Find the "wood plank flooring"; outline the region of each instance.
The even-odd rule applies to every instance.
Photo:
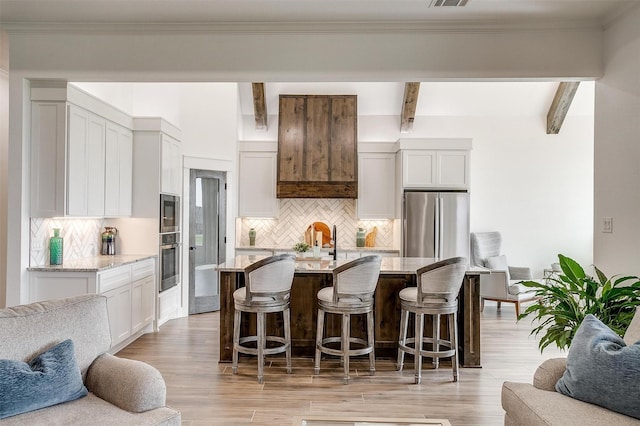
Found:
[[[554,348],[540,354],[536,340],[529,334],[532,327],[529,321],[516,322],[513,304],[504,304],[498,311],[495,304],[487,302],[481,319],[482,341],[482,368],[461,368],[459,382],[453,383],[450,365],[443,365],[437,370],[429,369],[431,364],[425,360],[422,385],[413,385],[412,357],[405,360],[405,370],[397,373],[394,359],[377,359],[375,376],[369,376],[367,358],[351,360],[351,379],[348,385],[342,384],[342,368],[338,359],[332,358],[322,361],[320,376],[313,376],[313,360],[309,358],[293,358],[293,374],[286,375],[283,358],[279,356],[268,359],[265,369],[265,384],[257,384],[257,364],[254,357],[241,357],[237,375],[231,374],[231,364],[219,363],[219,313],[202,314],[169,321],[161,327],[160,332],[143,336],[117,354],[122,357],[144,361],[154,366],[162,373],[167,385],[167,405],[181,411],[184,426],[253,424],[258,425],[291,425],[293,416],[314,415],[356,415],[381,417],[446,418],[455,426],[470,425],[502,425],[504,413],[500,401],[501,386],[505,380],[531,382],[534,371],[543,359],[567,355]]]

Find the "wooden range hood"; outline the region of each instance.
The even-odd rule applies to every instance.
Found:
[[[357,95],[279,95],[279,106],[277,198],[357,198]]]

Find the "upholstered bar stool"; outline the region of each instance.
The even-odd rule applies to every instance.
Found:
[[[235,308],[234,319],[232,372],[237,375],[239,353],[258,355],[258,382],[263,383],[264,356],[285,352],[286,356],[287,373],[291,373],[291,343],[290,320],[290,294],[295,268],[295,254],[282,254],[263,259],[245,268],[244,273],[245,286],[236,290],[233,295]],[[266,335],[266,314],[283,312],[284,332],[284,337]],[[257,335],[253,336],[240,337],[242,312],[256,313],[257,317]],[[267,347],[267,342],[276,342],[281,344],[273,347]],[[255,348],[245,345],[249,342],[256,342]]]
[[[403,367],[405,352],[414,355],[415,383],[419,384],[421,380],[422,357],[429,357],[433,359],[433,364],[437,369],[439,358],[451,358],[454,382],[458,380],[457,333],[457,315],[458,303],[457,299],[468,265],[467,259],[463,257],[458,257],[440,261],[417,270],[417,286],[406,288],[400,291],[399,296],[401,304],[401,320],[398,347],[397,367],[400,372]],[[446,315],[450,340],[441,339],[440,334],[440,315]],[[424,337],[424,315],[432,315],[433,331],[432,337]],[[407,339],[407,326],[410,312],[415,314],[415,336]],[[431,344],[431,350],[424,349],[424,343]]]
[[[359,258],[333,269],[333,286],[321,289],[317,294],[318,306],[315,363],[314,373],[319,375],[320,367],[321,353],[342,357],[344,372],[344,382],[348,384],[349,376],[349,356],[355,356],[369,354],[369,367],[371,374],[375,374],[374,332],[373,309],[375,291],[379,275],[382,256],[376,255]],[[342,329],[341,336],[334,336],[324,337],[324,329],[325,313],[342,314]],[[350,316],[357,314],[367,314],[367,340],[350,336],[351,324]],[[330,348],[328,344],[340,343],[340,349]],[[351,349],[352,344],[361,347]]]

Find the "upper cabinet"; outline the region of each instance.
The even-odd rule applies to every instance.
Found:
[[[358,198],[357,148],[357,97],[353,95],[280,95],[278,141],[277,198]]]
[[[131,125],[130,118],[73,87],[58,83],[58,87],[31,87],[31,217],[60,217],[64,216],[81,217],[131,216],[131,172],[132,139],[130,130],[121,123]],[[117,148],[114,152],[110,143],[109,132],[112,128],[118,128]]]
[[[359,192],[357,203],[357,217],[360,219],[389,219],[394,217],[395,213],[395,153],[366,153],[362,152],[358,154],[359,160]]]
[[[279,211],[279,201],[276,197],[276,178],[277,160],[275,152],[254,152],[248,151],[239,153],[239,200],[238,213],[240,217],[252,217],[273,218],[278,217]]]
[[[180,196],[182,187],[181,147],[180,142],[176,139],[166,134],[162,134],[161,161],[162,176],[161,177],[161,192]]]
[[[465,150],[403,150],[401,153],[402,187],[410,189],[469,189],[469,152]]]

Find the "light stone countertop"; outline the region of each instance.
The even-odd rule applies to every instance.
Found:
[[[54,272],[96,272],[129,264],[153,258],[157,258],[157,255],[100,255],[98,256],[89,257],[74,260],[66,261],[61,265],[47,265],[33,266],[26,269],[29,271]]]
[[[418,269],[424,266],[437,262],[440,259],[434,258],[394,257],[383,257],[382,260],[380,274],[415,274]],[[346,259],[336,260],[322,260],[301,260],[296,262],[296,272],[301,273],[330,273],[334,268],[351,261]],[[242,272],[244,268],[257,261],[268,256],[254,255],[242,255],[217,266],[217,270],[223,272]],[[472,267],[468,270],[467,275],[475,275],[485,273],[489,273],[489,269]]]
[[[384,253],[398,253],[398,255],[400,250],[386,247],[367,247],[345,246],[346,247],[338,246],[338,252],[366,252],[368,251]],[[237,246],[235,250],[276,251],[289,251],[293,252],[293,247],[277,246]],[[332,248],[325,248],[321,248],[321,252],[328,252],[332,250]]]

